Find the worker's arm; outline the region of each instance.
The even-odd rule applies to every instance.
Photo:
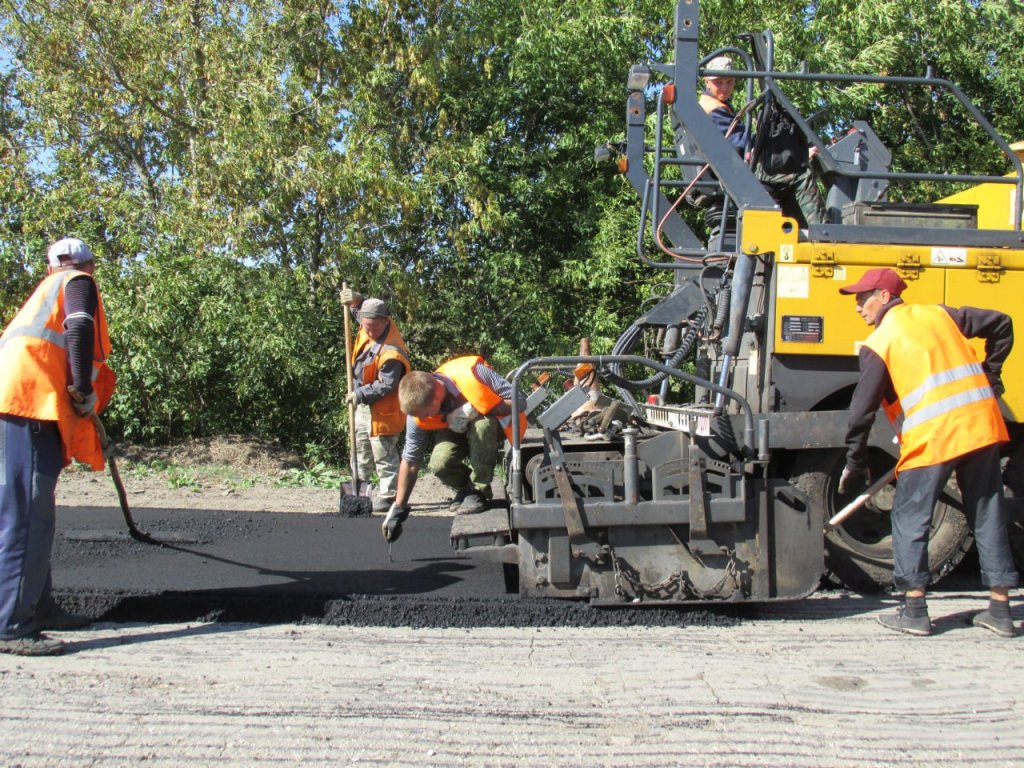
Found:
[[[968,307],[954,308],[943,305],[962,334],[967,338],[981,338],[985,340],[985,359],[982,363],[990,382],[998,395],[1002,394],[1001,372],[1003,364],[1013,347],[1013,330],[1012,317],[999,311]]]
[[[895,397],[889,372],[881,358],[867,346],[862,346],[859,353],[860,376],[851,401],[846,441],[847,447],[846,467],[855,472],[861,472],[867,468],[867,441],[875,420],[877,411],[883,400],[891,400]]]
[[[400,507],[406,507],[408,503],[417,480],[420,464],[409,460],[403,457],[400,462],[397,481],[397,486],[394,504]]]
[[[83,274],[69,280],[65,289],[65,340],[71,379],[70,384],[82,395],[92,394],[92,366],[94,354],[95,318],[98,306],[98,292],[93,278]]]
[[[390,359],[386,361],[379,367],[376,380],[372,382],[358,386],[355,390],[355,403],[371,405],[395,390],[405,372],[405,365],[399,360]]]

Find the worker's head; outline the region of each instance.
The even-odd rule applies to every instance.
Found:
[[[856,296],[856,308],[859,315],[870,325],[876,325],[882,308],[892,300],[901,296],[907,285],[897,272],[889,268],[876,268],[866,271],[856,283],[839,288],[839,293],[848,295],[852,294]]]
[[[367,298],[362,303],[358,312],[359,323],[370,338],[376,341],[384,335],[390,320],[390,314],[387,306],[382,300],[374,298]]]
[[[730,76],[708,76],[704,79],[707,92],[712,96],[722,101],[729,101],[735,88],[735,79]],[[710,60],[705,67],[708,70],[733,70],[733,61],[729,56],[721,55]]]
[[[429,372],[421,371],[412,371],[403,377],[399,385],[399,404],[402,412],[415,418],[423,419],[438,415],[445,397],[446,391],[444,385]]]
[[[93,254],[82,240],[75,238],[63,238],[53,243],[48,250],[47,256],[48,264],[48,273],[52,274],[55,272],[72,269],[92,273],[95,266]]]

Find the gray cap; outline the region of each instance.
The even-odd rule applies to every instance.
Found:
[[[734,70],[732,58],[726,55],[720,55],[712,59],[705,65],[705,69],[710,70]],[[707,79],[715,80],[725,76],[707,76]]]
[[[367,298],[362,303],[359,309],[359,318],[384,318],[391,317],[387,306],[382,300],[375,298]]]
[[[58,267],[69,264],[80,264],[93,261],[93,255],[84,242],[76,238],[64,238],[52,244],[47,253],[48,264],[52,267]]]

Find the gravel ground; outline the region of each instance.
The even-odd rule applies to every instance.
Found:
[[[938,634],[914,639],[886,631],[874,621],[884,602],[830,593],[792,604],[768,606],[727,625],[662,628],[396,629],[315,625],[258,626],[245,624],[105,625],[62,635],[73,651],[64,657],[33,659],[0,657],[1,764],[11,766],[333,766],[341,764],[412,766],[786,766],[830,768],[861,766],[1017,766],[1024,751],[1023,639],[1003,640],[968,625],[969,613],[983,603],[982,593],[938,594],[931,603]]]

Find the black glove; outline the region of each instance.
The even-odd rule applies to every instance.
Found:
[[[384,538],[388,543],[392,543],[400,537],[402,532],[402,524],[408,517],[411,509],[407,506],[400,506],[395,502],[390,508],[382,524],[382,533]]]
[[[1000,374],[988,373],[987,377],[996,399],[1000,397],[1004,394],[1005,390]]]
[[[839,495],[846,495],[861,491],[867,487],[870,483],[871,479],[869,470],[865,467],[860,469],[852,469],[847,466],[843,470],[839,482],[837,490]]]

